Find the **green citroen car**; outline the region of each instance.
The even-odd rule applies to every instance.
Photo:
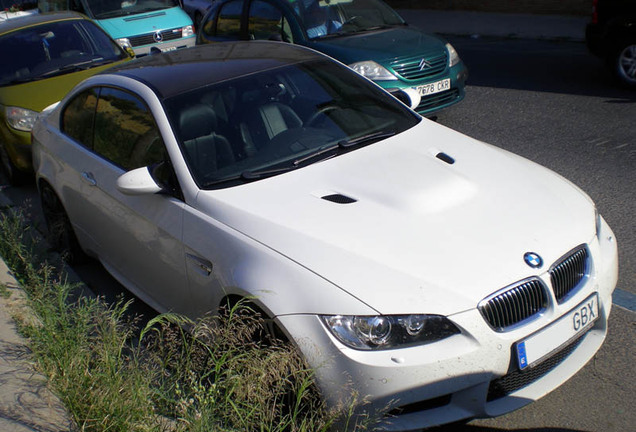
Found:
[[[6,20],[0,23],[0,52],[3,58],[0,64],[0,157],[4,171],[12,184],[18,184],[24,181],[32,170],[30,138],[31,129],[39,112],[58,101],[80,81],[116,63],[132,59],[131,54],[125,51],[93,22],[83,15],[72,12],[38,14]]]
[[[443,39],[410,26],[390,7],[380,0],[216,0],[202,21],[197,36],[197,44],[234,40],[268,39],[303,45],[324,53],[348,65],[355,71],[377,83],[420,114],[429,116],[462,100],[465,94],[464,87],[468,74],[467,69],[452,45]]]

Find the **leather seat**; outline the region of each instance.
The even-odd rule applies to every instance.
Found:
[[[202,104],[197,104],[184,109],[180,115],[180,135],[188,163],[197,179],[212,178],[217,170],[235,163],[235,156],[230,143],[224,136],[216,133],[218,126],[216,114],[210,106]]]
[[[291,107],[279,102],[267,102],[248,114],[240,126],[242,139],[245,144],[245,150],[248,156],[252,155],[265,146],[277,135],[287,130],[302,127],[303,123],[301,119]]]

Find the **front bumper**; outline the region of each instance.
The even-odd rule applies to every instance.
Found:
[[[189,37],[177,39],[172,41],[158,43],[154,44],[138,46],[132,47],[136,57],[139,57],[147,55],[151,53],[152,48],[157,48],[161,51],[164,52],[195,46],[196,36],[194,35]]]
[[[378,84],[408,106],[423,116],[429,116],[441,110],[449,107],[463,100],[465,93],[465,83],[468,77],[468,71],[462,61],[448,70],[448,72],[437,76],[431,79],[419,81],[409,81],[402,79],[395,81],[377,81]],[[417,92],[416,90],[419,86],[440,81],[445,79],[450,79],[451,83],[449,89],[441,92],[421,97],[417,96],[413,97]]]
[[[607,334],[607,322],[611,307],[611,296],[617,282],[618,266],[616,242],[610,228],[603,222],[600,239],[595,238],[588,244],[593,264],[587,281],[560,305],[552,297],[548,309],[534,320],[505,332],[494,332],[476,308],[447,317],[461,329],[462,333],[430,345],[374,352],[353,350],[339,343],[325,328],[318,317],[309,315],[278,316],[279,324],[289,332],[316,372],[316,376],[324,397],[331,406],[342,408],[352,402],[364,400],[357,408],[357,412],[365,412],[380,418],[384,430],[395,431],[413,430],[466,419],[497,416],[512,411],[540,398],[565,382],[586,364],[600,348]],[[593,326],[562,346],[555,346],[553,352],[532,367],[519,371],[514,353],[516,343],[556,322],[594,293],[599,293],[599,315]],[[545,274],[540,277],[550,288],[550,277]]]

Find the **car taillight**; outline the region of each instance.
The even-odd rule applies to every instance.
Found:
[[[592,23],[594,24],[598,24],[598,0],[593,0],[592,3]]]

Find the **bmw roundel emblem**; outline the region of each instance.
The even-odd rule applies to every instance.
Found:
[[[532,252],[528,252],[524,254],[524,260],[528,266],[532,267],[533,268],[539,268],[543,265],[543,261],[541,257],[536,253]]]

